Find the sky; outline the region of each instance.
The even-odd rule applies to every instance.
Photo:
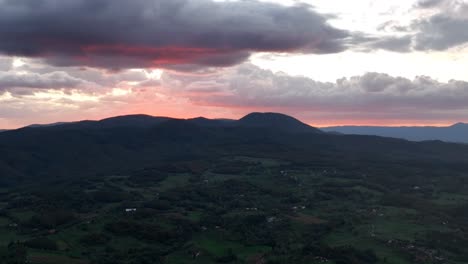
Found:
[[[27,125],[91,119],[95,120],[118,115],[141,114],[187,118],[202,116],[210,118],[239,118],[251,112],[279,112],[291,115],[313,126],[356,125],[430,125],[441,126],[468,121],[468,6],[468,0],[356,0],[352,1],[332,0],[42,0],[0,0],[0,128],[11,129]]]

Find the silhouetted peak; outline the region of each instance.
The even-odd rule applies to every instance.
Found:
[[[242,126],[257,127],[267,127],[283,131],[294,132],[315,132],[317,133],[321,131],[304,123],[303,123],[297,119],[287,115],[278,113],[262,113],[257,112],[246,115],[237,122]]]
[[[146,115],[126,115],[124,116],[120,116],[108,118],[98,121],[101,126],[108,127],[130,126],[133,127],[148,127],[156,125],[169,120],[172,118],[164,117],[157,117]]]
[[[220,127],[230,125],[230,124],[235,121],[226,119],[225,120],[221,119],[210,119],[203,117],[199,117],[195,118],[189,119],[187,121],[193,124],[200,125],[198,126],[215,127]]]

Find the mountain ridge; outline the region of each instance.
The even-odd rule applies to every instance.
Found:
[[[85,128],[96,129],[122,127],[147,128],[159,125],[169,121],[175,121],[184,122],[203,127],[241,127],[278,129],[279,131],[293,133],[306,133],[310,132],[317,133],[322,133],[319,129],[308,125],[293,117],[283,114],[270,112],[266,113],[254,112],[247,115],[237,120],[231,119],[211,119],[203,117],[189,118],[185,119],[147,115],[141,114],[116,116],[98,120],[85,120],[73,122],[60,122],[40,125],[36,124],[27,126],[19,129],[55,128],[64,129]]]
[[[252,112],[238,119],[211,119],[203,117],[189,118],[185,119],[141,114],[123,115],[106,118],[99,120],[86,120],[67,122],[59,122],[47,124],[33,124],[17,129],[0,129],[0,133],[4,132],[28,129],[49,129],[53,128],[64,129],[109,129],[119,127],[124,127],[136,129],[142,129],[156,126],[168,121],[175,121],[186,122],[197,126],[215,128],[243,127],[252,129],[261,128],[275,129],[279,131],[290,133],[321,133],[323,132],[336,135],[364,135],[397,138],[413,141],[421,141],[440,140],[445,142],[460,143],[468,143],[468,124],[463,122],[459,122],[452,125],[443,127],[431,126],[400,126],[396,127],[378,126],[361,126],[357,125],[337,126],[318,128],[308,125],[293,117],[281,113],[265,112]]]
[[[302,132],[311,132],[318,133],[322,132],[318,129],[308,125],[293,117],[283,114],[268,112],[262,113],[258,112],[254,112],[245,116],[237,121],[242,125],[250,127],[267,127],[271,128],[275,127],[279,129],[287,131]]]
[[[449,126],[444,127],[426,126],[406,126],[396,127],[374,126],[338,126],[321,128],[321,130],[329,133],[333,132],[342,134],[365,135],[399,138],[414,141],[418,141],[439,140],[447,142],[462,143],[468,143],[468,124],[460,122]]]
[[[213,157],[221,157],[225,155],[255,156],[260,155],[265,157],[283,155],[305,162],[314,163],[320,161],[351,164],[357,159],[370,164],[381,162],[399,162],[416,158],[417,163],[426,163],[436,161],[446,164],[465,162],[468,158],[468,146],[435,141],[427,142],[411,142],[406,140],[373,136],[341,135],[319,132],[314,128],[286,115],[270,113],[253,113],[242,118],[238,121],[198,118],[188,119],[177,119],[136,115],[115,117],[101,121],[84,121],[54,126],[30,127],[0,133],[0,175],[9,175],[0,180],[0,184],[15,184],[27,179],[76,176],[127,171],[131,169],[152,166],[156,163],[178,160],[208,160]]]

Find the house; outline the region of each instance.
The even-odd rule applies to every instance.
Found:
[[[268,223],[272,223],[276,221],[277,219],[277,217],[271,216],[273,217],[268,217],[267,220]]]

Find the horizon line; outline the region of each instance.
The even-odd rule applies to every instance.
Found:
[[[378,124],[370,122],[362,123],[356,122],[358,123],[325,122],[321,124],[314,124],[310,122],[302,121],[302,120],[291,115],[281,113],[277,113],[289,116],[294,118],[310,126],[320,129],[332,128],[345,127],[374,127],[397,128],[402,128],[421,127],[419,128],[430,127],[441,128],[454,126],[454,125],[462,123],[463,124],[468,123],[462,121],[446,123],[417,123],[403,122],[400,124],[392,124],[386,125]],[[247,115],[244,115],[239,118],[210,118],[202,116],[186,117],[173,117],[162,115],[140,114],[124,114],[122,115],[115,115],[103,118],[91,119],[85,119],[66,121],[61,121],[42,123],[38,122],[9,128],[0,128],[0,131],[9,130],[15,130],[32,126],[44,126],[65,123],[74,123],[88,121],[92,121],[96,122],[112,118],[130,116],[137,116],[162,117],[166,118],[186,120],[198,118],[204,118],[214,120],[220,120],[224,119],[231,120],[238,120]],[[250,112],[253,113],[275,113],[277,112]]]

